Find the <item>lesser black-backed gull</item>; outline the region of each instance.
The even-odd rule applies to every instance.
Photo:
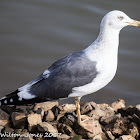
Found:
[[[140,22],[130,19],[125,13],[115,10],[110,12],[105,15],[101,22],[100,28],[100,32],[98,37],[90,46],[83,50],[78,52],[75,52],[66,56],[65,56],[54,63],[46,70],[40,75],[32,81],[22,87],[19,88],[15,91],[7,95],[0,100],[0,105],[19,105],[28,104],[59,99],[69,97],[75,97],[78,121],[79,125],[81,123],[80,112],[80,107],[79,102],[81,97],[85,95],[93,93],[99,90],[108,84],[113,78],[116,72],[117,68],[118,47],[119,43],[119,36],[120,30],[124,27],[129,25],[136,26],[140,27]]]

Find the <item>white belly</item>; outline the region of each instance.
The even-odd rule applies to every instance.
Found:
[[[74,97],[78,96],[82,97],[82,96],[93,93],[99,90],[105,86],[112,80],[115,75],[117,68],[117,55],[116,57],[109,55],[107,56],[101,58],[103,59],[99,60],[98,59],[97,68],[97,72],[98,70],[99,74],[97,74],[96,78],[94,78],[92,82],[83,86],[78,87],[74,87],[71,94],[70,93],[69,97]]]

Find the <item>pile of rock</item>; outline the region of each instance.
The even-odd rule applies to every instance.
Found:
[[[86,139],[97,140],[136,140],[140,139],[140,105],[135,106],[125,106],[125,101],[121,99],[115,102],[110,105],[106,104],[97,104],[94,102],[88,102],[81,106],[82,122],[80,126],[77,122],[77,118],[75,112],[76,108],[74,104],[68,104],[58,105],[58,102],[47,102],[35,104],[32,109],[27,106],[26,111],[20,108],[4,106],[1,106],[0,113],[0,137],[4,140],[12,139],[13,140],[45,140],[49,139],[58,140],[69,140],[67,139],[76,140]]]

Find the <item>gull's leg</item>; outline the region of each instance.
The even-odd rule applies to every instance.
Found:
[[[80,97],[75,97],[76,110],[76,114],[78,119],[78,123],[81,124],[81,120],[80,107],[79,100],[80,102]]]

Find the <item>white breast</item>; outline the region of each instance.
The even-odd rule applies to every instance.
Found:
[[[92,82],[83,86],[78,87],[74,87],[73,90],[73,92],[68,96],[71,97],[79,96],[81,97],[85,95],[93,93],[99,90],[108,84],[113,78],[116,72],[117,68],[117,52],[112,50],[104,50],[103,52],[103,49],[100,53],[99,49],[97,54],[94,49],[94,53],[90,52],[90,55],[88,52],[88,58],[93,61],[96,61],[97,63],[97,72],[98,70],[99,74],[97,74],[96,78],[94,78]]]

